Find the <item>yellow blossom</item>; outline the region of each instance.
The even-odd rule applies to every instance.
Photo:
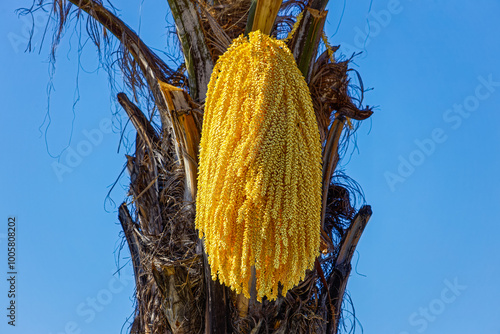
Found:
[[[321,146],[318,128],[308,87],[285,43],[256,31],[245,37],[238,37],[216,63],[208,88],[200,147],[196,224],[204,241],[213,278],[249,298],[249,283],[251,276],[251,267],[255,265],[257,294],[259,300],[265,296],[272,301],[278,295],[278,281],[282,284],[284,294],[303,279],[307,270],[312,268],[319,251],[321,204]]]

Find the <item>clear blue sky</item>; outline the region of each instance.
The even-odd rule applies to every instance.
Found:
[[[500,226],[496,211],[500,204],[500,133],[497,128],[500,123],[500,40],[499,1],[400,0],[368,1],[347,1],[340,25],[343,1],[331,2],[326,30],[332,44],[342,44],[343,52],[365,51],[354,63],[366,86],[375,88],[364,96],[367,104],[379,106],[372,118],[361,126],[357,135],[357,149],[343,165],[345,172],[360,183],[374,214],[360,242],[348,288],[365,333],[402,334],[425,334],[464,333],[499,334],[500,292],[497,282],[500,275]],[[106,73],[98,70],[93,46],[84,49],[78,83],[80,99],[73,109],[77,82],[77,40],[68,32],[60,45],[50,104],[51,125],[46,130],[48,68],[48,47],[39,53],[24,53],[28,24],[13,13],[18,6],[30,6],[31,1],[1,2],[0,43],[2,112],[0,126],[2,148],[0,214],[0,307],[0,333],[117,333],[133,311],[134,286],[126,249],[121,255],[120,264],[125,265],[120,276],[115,274],[121,237],[116,208],[109,203],[104,207],[107,192],[123,168],[126,150],[119,147],[119,119],[111,116],[114,108]],[[116,1],[124,19],[136,30],[141,22],[140,33],[151,46],[165,51],[167,2],[152,2]],[[18,308],[16,329],[7,326],[6,227],[9,215],[18,218]],[[123,177],[110,196],[118,204],[126,197],[127,178]],[[37,26],[34,41],[40,42],[42,26]],[[62,153],[60,160],[50,157]]]

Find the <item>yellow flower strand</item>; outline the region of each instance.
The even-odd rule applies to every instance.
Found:
[[[303,17],[303,12],[300,12],[297,17],[296,20],[296,21],[293,26],[292,29],[287,36],[287,37],[282,41],[287,42],[294,37],[293,36],[298,28],[299,25]]]

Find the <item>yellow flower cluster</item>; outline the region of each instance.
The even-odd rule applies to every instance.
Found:
[[[204,241],[213,278],[248,297],[252,269],[255,265],[257,295],[258,301],[264,296],[271,300],[277,299],[279,281],[283,287],[283,295],[305,277],[306,270],[312,268],[319,251],[321,204],[321,146],[318,128],[308,87],[285,43],[256,31],[249,34],[248,38],[239,36],[216,63],[208,88],[200,148],[196,224]]]

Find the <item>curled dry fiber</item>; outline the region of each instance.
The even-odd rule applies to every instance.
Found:
[[[303,278],[306,270],[312,268],[319,249],[321,202],[321,146],[318,128],[308,87],[285,43],[258,32],[251,32],[248,38],[239,36],[216,63],[208,88],[202,132],[198,184],[196,226],[204,239],[213,278],[250,298],[251,267],[255,265],[257,298],[276,299],[278,292],[278,281],[283,285],[283,295]]]

